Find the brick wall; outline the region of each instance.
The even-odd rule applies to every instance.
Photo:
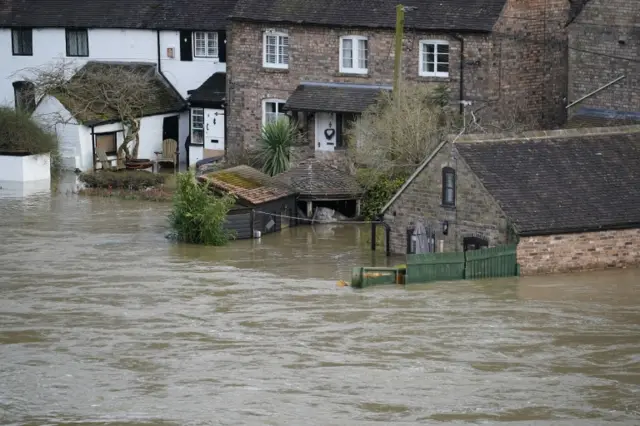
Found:
[[[556,273],[597,269],[602,269],[610,267],[621,267],[640,264],[640,229],[592,232],[532,237],[521,237],[516,254],[521,267],[521,274],[526,275],[548,273]]]
[[[622,80],[571,108],[572,112],[582,107],[592,107],[630,112],[640,112],[640,61],[640,28],[637,23],[640,15],[640,2],[636,0],[590,0],[581,13],[569,27],[569,38],[571,46],[583,51],[571,49],[569,53],[570,69],[569,100],[574,101],[625,74],[626,78]],[[632,59],[628,60],[611,58],[615,56]],[[596,54],[584,52],[585,51],[596,52]]]
[[[452,144],[447,144],[431,161],[423,171],[389,208],[385,214],[385,221],[391,226],[390,244],[392,252],[396,254],[406,253],[406,230],[415,225],[417,220],[422,220],[425,225],[436,229],[436,240],[444,240],[444,251],[461,251],[463,238],[469,236],[479,236],[488,240],[490,247],[507,243],[507,224],[502,212],[466,164],[452,148]],[[456,208],[442,207],[442,171],[443,167],[452,167],[456,172]],[[449,224],[449,231],[447,235],[442,234],[442,223],[446,220]]]
[[[262,118],[262,99],[275,98],[286,100],[300,82],[305,81],[390,85],[393,81],[394,49],[394,31],[383,29],[355,29],[292,25],[282,26],[233,21],[228,46],[227,74],[230,106],[227,138],[230,151],[254,146],[258,137]],[[567,62],[566,55],[566,32],[562,26],[566,20],[569,2],[565,0],[511,0],[492,35],[464,34],[464,99],[473,101],[472,110],[482,109],[479,114],[492,121],[505,120],[508,124],[515,119],[523,123],[526,128],[562,125],[565,120]],[[403,79],[434,84],[448,84],[456,103],[460,98],[460,42],[450,34],[418,32],[406,29],[403,47]],[[365,76],[339,74],[339,37],[350,33],[369,37],[369,74]],[[449,78],[418,77],[419,42],[424,39],[448,40],[450,47]],[[290,37],[290,57],[288,70],[264,69],[262,62],[263,31],[268,28],[286,30]],[[313,139],[314,125],[310,124],[309,138]]]

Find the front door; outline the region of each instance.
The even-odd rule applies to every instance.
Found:
[[[321,112],[315,113],[315,130],[316,140],[315,149],[319,151],[332,151],[336,148],[339,129],[335,113]]]
[[[205,109],[204,112],[204,145],[205,151],[224,151],[225,147],[225,128],[224,123],[225,119],[224,114],[224,110],[220,109]]]

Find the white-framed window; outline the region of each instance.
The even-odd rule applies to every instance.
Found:
[[[368,74],[368,37],[350,35],[352,36],[344,36],[340,38],[340,64],[339,69],[341,73]]]
[[[284,69],[288,68],[289,60],[289,35],[282,32],[276,32],[272,30],[268,30],[264,32],[263,47],[263,66],[270,68],[279,68]]]
[[[429,77],[449,77],[449,44],[447,41],[437,40],[422,40],[420,43],[419,75]]]
[[[263,125],[272,122],[276,121],[282,117],[286,117],[283,110],[286,101],[279,99],[264,99],[263,102]]]
[[[191,135],[192,133],[191,142],[193,144],[204,144],[204,108],[191,108]]]
[[[193,41],[194,57],[211,58],[218,58],[218,36],[217,32],[212,32],[194,31],[193,34]]]

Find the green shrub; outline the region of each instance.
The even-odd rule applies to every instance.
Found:
[[[403,175],[389,176],[377,174],[367,169],[362,169],[357,172],[357,177],[360,183],[367,189],[361,205],[361,213],[366,220],[372,220],[376,218],[382,208],[391,198],[395,194],[405,181],[407,176]]]
[[[138,190],[158,186],[164,183],[165,177],[160,174],[156,174],[146,171],[137,171],[103,171],[82,173],[78,178],[89,188],[121,189]]]
[[[234,233],[224,228],[228,212],[235,203],[235,198],[229,195],[215,196],[209,185],[196,181],[193,172],[181,173],[177,176],[177,186],[169,219],[171,230],[170,237],[178,241],[189,243],[219,246],[226,244],[229,240],[235,237]]]
[[[285,118],[281,118],[275,121],[267,123],[262,127],[260,139],[260,147],[257,159],[263,164],[262,170],[268,175],[273,176],[288,170],[290,163],[290,159],[291,147],[297,143],[300,136],[295,122]]]

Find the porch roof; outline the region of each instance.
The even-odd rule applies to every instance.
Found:
[[[222,72],[219,72],[212,75],[200,86],[197,89],[188,91],[189,96],[188,101],[191,107],[210,107],[214,108],[222,106],[226,99],[226,73]]]
[[[386,90],[392,90],[391,86],[381,86],[338,83],[302,82],[290,97],[285,104],[285,109],[298,111],[362,113],[368,107],[376,102],[381,91]]]

